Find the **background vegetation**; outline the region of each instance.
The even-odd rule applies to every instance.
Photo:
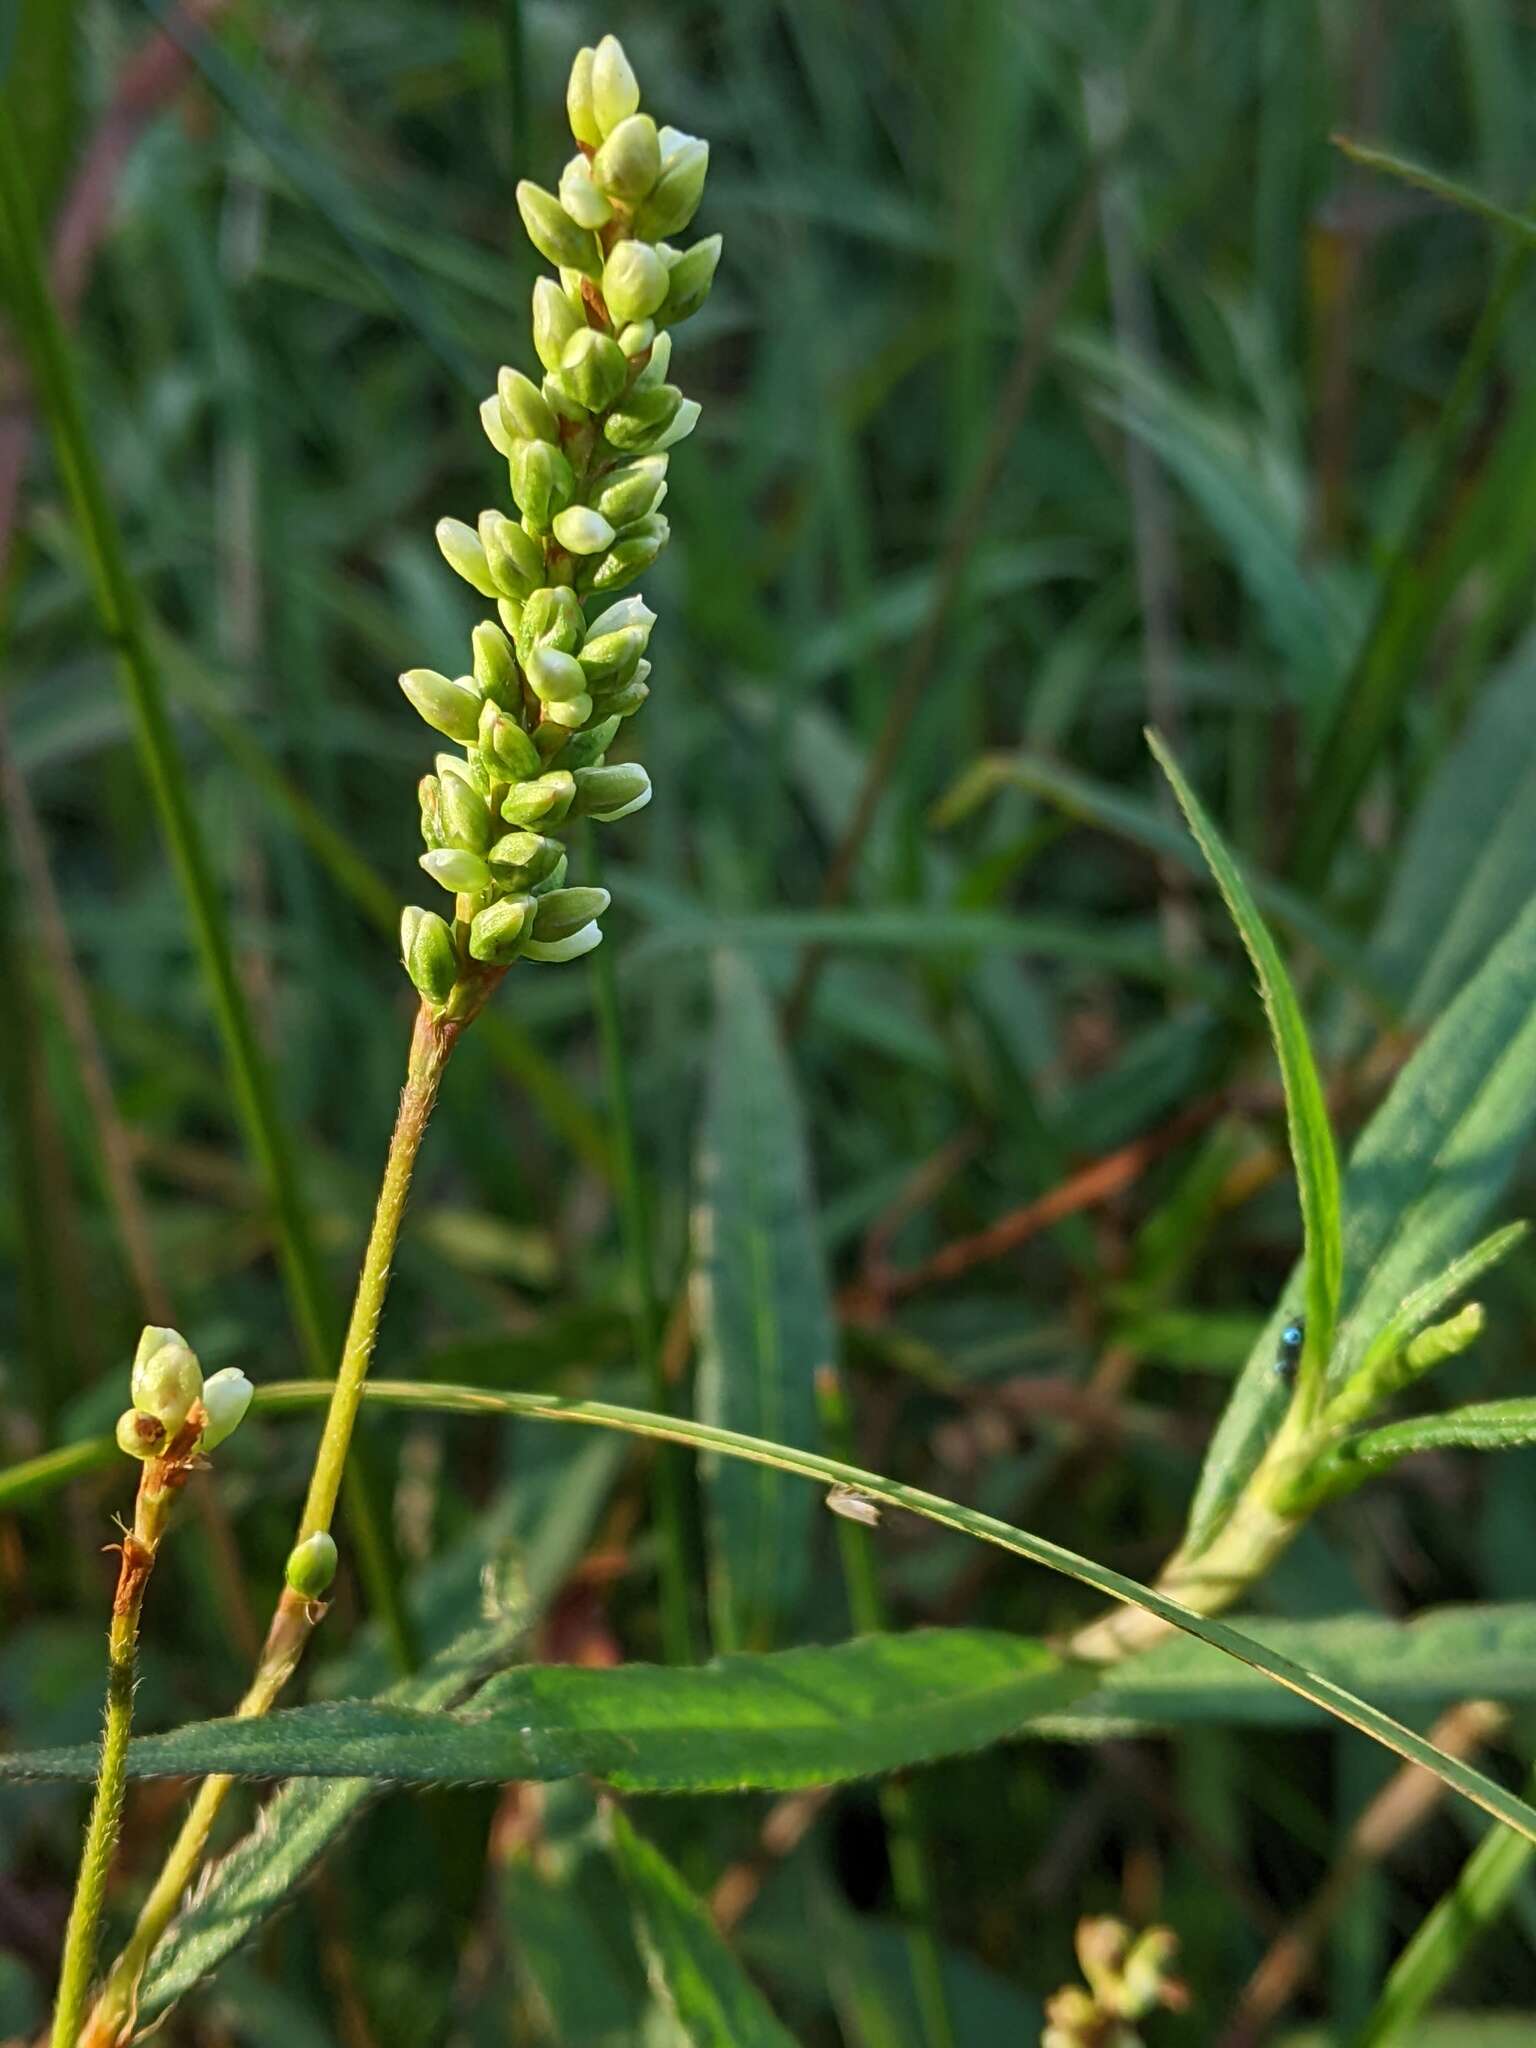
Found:
[[[726,235],[716,292],[680,343],[704,422],[674,465],[645,745],[657,799],[617,849],[602,964],[518,972],[454,1061],[406,1233],[380,1361],[390,1375],[645,1401],[659,1369],[679,1404],[769,1435],[835,1441],[834,1358],[859,1463],[959,1498],[1146,1580],[1176,1540],[1231,1379],[1282,1309],[1299,1234],[1276,1072],[1250,973],[1162,793],[1141,730],[1155,721],[1268,896],[1346,1140],[1536,890],[1532,307],[1523,237],[1341,155],[1331,131],[1388,141],[1516,209],[1532,181],[1536,25],[1515,2],[1012,7],[898,0],[219,6],[206,44],[154,0],[53,0],[9,22],[4,117],[19,124],[78,328],[92,434],[122,520],[336,1315],[352,1278],[400,1076],[412,991],[392,960],[394,908],[412,887],[421,734],[392,678],[416,662],[453,669],[476,607],[432,546],[433,521],[496,501],[502,482],[470,412],[502,359],[523,362],[533,258],[515,225],[512,184],[563,162],[562,84],[576,44],[618,30],[658,115],[713,142],[702,230]],[[1210,1663],[1125,1707],[1113,1739],[1000,1746],[874,1791],[625,1803],[715,1912],[797,2039],[878,2045],[943,2039],[899,1931],[921,1842],[954,2039],[1032,2042],[1087,1911],[1173,1926],[1194,2005],[1148,2023],[1149,2040],[1352,2039],[1402,1942],[1459,1871],[1482,1817],[1384,1788],[1391,1757]],[[111,1423],[139,1323],[175,1320],[207,1364],[287,1380],[305,1369],[265,1181],[242,1135],[207,994],[56,471],[17,409],[0,420],[4,764],[0,1430],[10,1459]],[[369,1417],[365,1444],[420,1629],[461,1625],[482,1566],[517,1574],[544,1660],[604,1665],[695,1645],[836,1642],[876,1619],[1051,1634],[1094,1612],[1084,1592],[896,1515],[844,1578],[834,1522],[797,1486],[769,1547],[744,1545],[742,1496],[682,1464],[696,1595],[682,1620],[659,1603],[651,1466],[615,1439],[423,1414]],[[172,2023],[189,2043],[637,2042],[664,2039],[580,1782],[391,1795],[359,1818],[310,1892]],[[1323,1513],[1248,1603],[1319,1655],[1326,1619],[1497,1601],[1500,1619],[1357,1667],[1359,1689],[1420,1727],[1488,1690],[1514,1717],[1461,1708],[1437,1735],[1517,1783],[1536,1678],[1531,1451],[1487,1461],[1445,1450]],[[227,1712],[283,1567],[311,1421],[251,1421],[164,1553],[147,1616],[141,1728]],[[0,1516],[0,1715],[16,1748],[89,1739],[99,1716],[110,1522],[130,1493],[115,1469]],[[42,1785],[0,1799],[0,2037],[38,2023],[60,1934],[83,1808],[75,1788]],[[1439,2043],[1514,2041],[1536,2001],[1536,1890],[1525,1890],[1455,1981]],[[698,1281],[767,1218],[774,1322],[741,1339],[761,1372],[732,1411]],[[1489,1332],[1434,1385],[1443,1403],[1525,1392],[1534,1255],[1519,1249],[1488,1285]],[[349,1569],[307,1678],[313,1697],[376,1689],[388,1663]],[[1471,1200],[1521,1214],[1525,1106],[1464,1168]],[[180,1792],[138,1787],[113,1912],[124,1919]]]

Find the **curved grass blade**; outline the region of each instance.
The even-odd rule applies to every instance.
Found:
[[[364,1397],[380,1405],[418,1412],[509,1415],[580,1426],[619,1430],[642,1438],[677,1443],[863,1493],[887,1507],[903,1509],[1073,1579],[1108,1598],[1139,1607],[1256,1670],[1445,1782],[1449,1787],[1536,1843],[1536,1809],[1433,1745],[1334,1681],[1308,1670],[1222,1622],[1193,1612],[1165,1595],[1051,1541],[944,1498],[829,1457],[701,1423],[601,1401],[443,1385],[382,1380],[368,1383]],[[288,1382],[265,1389],[268,1405],[304,1407],[325,1399],[329,1390],[307,1382]]]
[[[653,1982],[665,1997],[690,2048],[795,2048],[794,2038],[781,2026],[722,1938],[704,1906],[662,1854],[636,1834],[622,1812],[613,1809],[607,1819],[613,1859],[631,1899],[639,1942]]]
[[[1170,783],[1221,892],[1255,968],[1282,1075],[1291,1150],[1297,1176],[1305,1248],[1307,1321],[1306,1344],[1295,1395],[1305,1413],[1320,1405],[1342,1286],[1343,1234],[1340,1180],[1331,1122],[1302,1012],[1284,964],[1239,867],[1160,736],[1149,730],[1147,741]]]

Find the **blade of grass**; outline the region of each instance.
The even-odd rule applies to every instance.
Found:
[[[225,912],[197,820],[140,601],[84,414],[78,372],[46,281],[27,176],[12,128],[0,122],[0,228],[10,303],[50,427],[105,632],[117,656],[143,767],[183,894],[224,1047],[237,1112],[272,1199],[284,1279],[305,1355],[317,1376],[330,1373],[335,1354],[332,1316],[297,1167],[236,969]],[[403,1665],[411,1661],[411,1635],[395,1581],[385,1529],[357,1467],[348,1475],[348,1514],[367,1595],[392,1636]]]

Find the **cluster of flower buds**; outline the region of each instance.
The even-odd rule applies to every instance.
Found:
[[[1165,1927],[1151,1927],[1137,1937],[1119,1920],[1105,1916],[1083,1918],[1076,1929],[1076,1951],[1088,1988],[1068,1985],[1047,2001],[1042,2048],[1141,2048],[1142,2037],[1132,2024],[1160,2008],[1181,2013],[1189,2004],[1188,1988],[1170,1972],[1178,1946],[1177,1936]]]
[[[198,1359],[179,1332],[170,1328],[146,1326],[142,1333],[131,1372],[131,1405],[120,1417],[115,1431],[119,1448],[142,1462],[162,1456],[173,1446],[187,1458],[215,1449],[235,1431],[248,1409],[254,1392],[251,1383],[239,1368],[225,1368],[204,1379]],[[196,1433],[183,1437],[190,1421]]]
[[[465,751],[441,754],[420,787],[425,872],[456,899],[453,921],[414,906],[402,915],[402,954],[413,983],[436,1014],[454,1013],[486,975],[517,960],[567,961],[597,945],[605,890],[566,886],[567,858],[556,829],[582,816],[608,823],[644,806],[652,792],[643,766],[605,759],[620,726],[648,697],[646,648],[655,617],[638,595],[616,596],[648,568],[666,543],[667,450],[693,430],[700,408],[668,380],[673,327],[705,303],[719,258],[719,235],[680,249],[662,239],[687,227],[700,201],[708,163],[708,145],[641,114],[636,77],[616,37],[577,54],[567,102],[577,148],[553,194],[525,180],[516,195],[530,241],[560,272],[534,285],[532,325],[542,381],[505,367],[480,413],[489,441],[507,461],[516,516],[487,509],[474,527],[445,518],[436,531],[446,561],[497,611],[473,629],[471,673],[455,678],[418,668],[400,677],[405,695],[427,723]]]

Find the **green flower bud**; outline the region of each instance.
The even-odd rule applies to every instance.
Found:
[[[566,745],[561,754],[562,766],[574,773],[576,768],[599,765],[621,722],[619,717],[611,716],[573,736]]]
[[[638,592],[609,604],[587,627],[587,635],[589,640],[633,627],[640,628],[645,633],[647,642],[657,617]]]
[[[316,1531],[296,1546],[290,1553],[285,1569],[286,1586],[307,1600],[317,1600],[328,1590],[334,1578],[338,1562],[337,1545],[327,1531]]]
[[[585,322],[581,314],[564,292],[553,280],[542,277],[534,284],[532,302],[532,333],[536,353],[545,370],[559,370],[567,341]]]
[[[412,705],[428,725],[463,745],[475,740],[480,711],[479,692],[466,680],[452,680],[430,669],[418,668],[403,673],[399,679],[400,687]]]
[[[479,745],[495,762],[508,780],[520,781],[539,773],[542,763],[532,740],[517,718],[496,707],[490,707],[482,716]]]
[[[167,1444],[168,1434],[163,1424],[153,1416],[131,1407],[117,1419],[116,1440],[119,1448],[129,1456],[142,1461],[158,1456]]]
[[[575,592],[565,585],[551,585],[534,592],[525,606],[517,637],[518,655],[526,668],[532,650],[538,647],[550,647],[562,653],[573,653],[582,643],[587,631],[584,615]]]
[[[593,700],[589,693],[583,692],[572,698],[552,701],[543,706],[542,715],[543,721],[564,731],[575,731],[585,726],[593,711]],[[554,749],[545,755],[545,759],[552,758]]]
[[[642,199],[652,190],[660,174],[660,150],[656,124],[648,114],[632,113],[613,128],[591,162],[591,175],[595,184],[608,198],[631,203]]]
[[[547,531],[554,513],[569,503],[574,491],[574,479],[570,464],[558,448],[542,440],[523,440],[516,443],[511,461],[511,479],[514,498],[525,519],[539,532]]]
[[[514,521],[499,511],[489,510],[480,515],[478,530],[492,578],[498,585],[500,597],[522,598],[542,581],[544,573],[543,551],[539,544]]]
[[[554,196],[529,180],[521,180],[516,187],[516,199],[526,232],[536,249],[551,263],[596,277],[599,268],[598,247],[593,233],[577,224]]]
[[[131,1397],[134,1408],[160,1422],[168,1436],[174,1436],[185,1421],[193,1403],[200,1398],[204,1381],[198,1360],[181,1335],[173,1329],[149,1326],[143,1330],[131,1371]]]
[[[610,472],[599,480],[593,505],[616,528],[626,526],[656,508],[665,488],[667,461],[665,455],[651,455],[626,464]]]
[[[639,627],[628,627],[617,631],[589,638],[578,657],[583,672],[591,682],[627,679],[635,670],[646,644],[646,633]]]
[[[498,617],[503,628],[514,641],[519,628],[523,610],[523,599],[519,597],[513,598],[505,598],[498,599],[497,606]]]
[[[669,274],[666,266],[654,248],[643,240],[621,240],[609,253],[602,274],[602,292],[611,317],[621,325],[646,319],[656,312],[669,294]]]
[[[584,327],[572,334],[566,346],[558,379],[560,388],[574,397],[589,411],[602,411],[623,392],[628,377],[628,363],[616,341],[592,328]]]
[[[502,817],[510,824],[525,827],[559,824],[569,812],[575,797],[575,782],[570,772],[555,770],[515,785],[502,805]]]
[[[492,846],[487,858],[500,875],[504,875],[524,893],[529,893],[539,884],[547,881],[564,857],[563,849],[557,840],[526,830],[507,833]]]
[[[718,233],[697,242],[671,262],[668,295],[657,317],[659,324],[671,325],[689,317],[701,308],[709,294],[721,254],[722,238]]]
[[[652,347],[656,336],[655,322],[647,319],[625,325],[618,337],[619,345],[626,358],[632,361],[645,353]]]
[[[422,777],[418,785],[422,838],[430,851],[445,844],[445,825],[443,816],[441,787],[437,776]]]
[[[578,958],[595,949],[601,942],[602,934],[600,925],[593,920],[565,938],[548,942],[531,939],[524,943],[524,956],[531,961],[546,963],[562,963]]]
[[[646,390],[660,385],[666,381],[672,355],[673,339],[669,332],[662,332],[656,336],[647,362],[635,377],[632,389]]]
[[[254,1391],[252,1384],[240,1368],[226,1367],[214,1373],[205,1382],[202,1399],[208,1418],[199,1442],[199,1448],[206,1452],[214,1450],[235,1432],[250,1406]]]
[[[505,898],[477,913],[470,927],[469,949],[474,958],[490,965],[509,965],[518,956],[525,933],[532,928],[534,898],[525,895]]]
[[[698,401],[685,398],[674,416],[670,425],[655,438],[651,444],[652,452],[658,453],[668,450],[693,432],[701,413],[701,408]]]
[[[445,847],[419,856],[419,864],[429,876],[451,894],[477,894],[490,886],[492,878],[484,860],[478,855],[466,850]]]
[[[646,452],[672,421],[682,403],[683,396],[676,386],[664,384],[657,387],[630,391],[604,422],[604,435],[611,445],[623,451],[637,453]]]
[[[609,547],[614,539],[614,528],[602,514],[586,506],[571,506],[554,518],[553,529],[556,540],[571,554],[582,556],[600,553]]]
[[[498,374],[497,403],[500,416],[509,446],[503,451],[510,456],[512,442],[520,438],[558,442],[558,422],[538,387],[524,373],[503,365]]]
[[[562,846],[558,859],[549,874],[536,885],[531,892],[537,898],[564,886],[566,880],[568,865],[568,857],[566,851]]]
[[[652,788],[647,771],[638,763],[628,762],[576,770],[573,777],[575,792],[572,808],[576,816],[588,816],[600,822],[612,822],[642,808],[651,800]]]
[[[499,594],[480,542],[472,528],[457,519],[445,518],[438,521],[435,531],[438,545],[448,565],[482,595],[493,598]]]
[[[566,163],[561,175],[558,191],[561,206],[580,227],[590,230],[599,229],[613,218],[613,209],[593,180],[587,158],[579,152]]]
[[[555,888],[537,899],[533,935],[542,942],[550,942],[567,937],[587,923],[600,917],[609,906],[611,899],[608,891],[600,887]]]
[[[547,646],[539,646],[532,649],[524,665],[529,685],[541,702],[547,705],[571,700],[587,690],[586,676],[578,660],[569,654]]]
[[[510,458],[514,436],[508,433],[503,417],[501,405],[498,397],[494,394],[480,403],[479,414],[483,428],[492,445],[503,457]]]
[[[706,141],[663,128],[659,138],[662,155],[661,173],[654,187],[638,209],[635,218],[636,232],[651,241],[682,231],[692,219],[701,200],[709,165],[709,147]]]
[[[671,532],[664,515],[653,513],[630,528],[598,562],[591,576],[591,587],[598,591],[620,588],[650,567],[666,544]]]
[[[610,34],[603,37],[592,54],[592,62],[586,74],[585,85],[598,135],[578,134],[578,139],[594,147],[635,111],[639,104],[640,90],[635,74],[617,37]],[[575,70],[573,66],[572,84],[575,88]]]
[[[480,853],[489,845],[491,834],[491,816],[485,798],[468,783],[456,777],[442,781],[442,807],[446,847]]]
[[[408,974],[419,994],[436,1007],[446,1002],[457,980],[458,966],[450,928],[440,916],[411,906],[403,912],[401,926],[402,958]]]
[[[593,80],[594,50],[588,46],[578,51],[572,65],[567,90],[567,113],[574,138],[580,143],[596,149],[602,139],[602,131],[598,124],[593,104]]]
[[[590,410],[579,398],[571,387],[563,369],[556,369],[549,372],[543,380],[542,389],[551,407],[560,418],[579,426],[590,420]]]
[[[491,621],[480,621],[472,631],[474,679],[484,698],[505,707],[517,686],[517,671],[513,647],[504,631]]]
[[[450,780],[458,779],[484,796],[489,796],[491,784],[489,771],[475,748],[471,747],[464,756],[441,753],[435,757],[434,765],[440,782],[445,786]],[[482,726],[484,721],[484,710],[482,706]]]
[[[603,706],[605,712],[619,718],[630,716],[640,709],[650,694],[646,680],[650,670],[650,663],[642,661],[634,677],[615,693],[604,695]]]

